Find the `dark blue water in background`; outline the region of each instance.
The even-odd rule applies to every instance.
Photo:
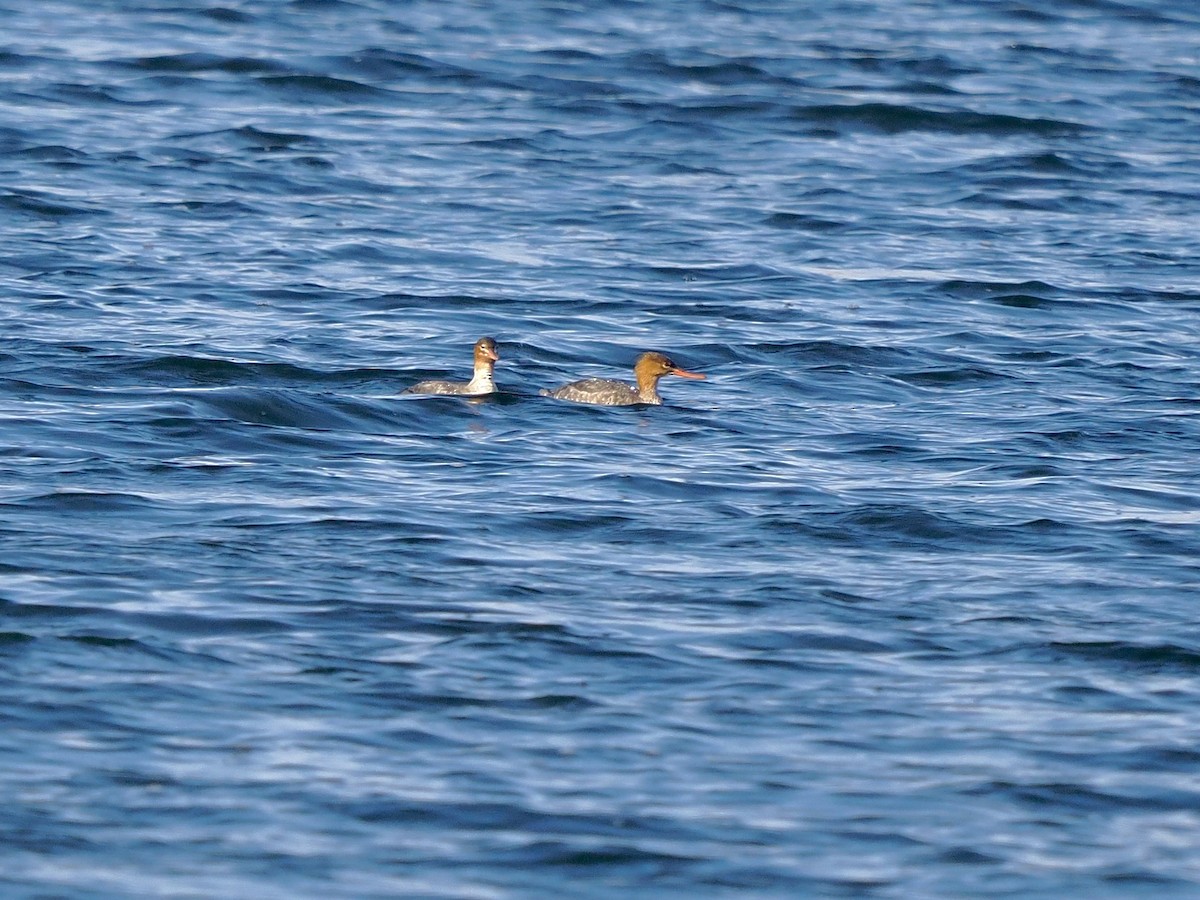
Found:
[[[1,0],[0,5],[0,794],[0,892],[13,897],[1037,897],[1200,896],[1200,477],[1200,12],[1191,0],[477,2]],[[589,409],[536,396],[575,376],[624,376],[637,352],[655,347],[710,380],[665,380],[663,408]],[[485,333],[501,341],[500,395],[482,402],[397,396],[422,377],[468,377],[470,344]]]

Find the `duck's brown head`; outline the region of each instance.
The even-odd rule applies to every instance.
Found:
[[[500,359],[498,352],[496,341],[490,337],[482,337],[474,344],[474,358],[476,365],[483,363],[494,363]]]
[[[639,385],[656,383],[660,377],[667,375],[674,375],[690,379],[705,379],[706,375],[681,369],[667,356],[659,352],[647,352],[640,355],[635,363],[634,369]]]

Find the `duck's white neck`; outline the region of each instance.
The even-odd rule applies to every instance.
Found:
[[[476,363],[473,376],[467,388],[473,393],[490,393],[495,391],[495,387],[493,377],[494,363],[490,361]]]

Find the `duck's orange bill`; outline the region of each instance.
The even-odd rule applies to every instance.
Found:
[[[696,379],[703,380],[707,378],[705,374],[691,372],[677,368],[674,369],[670,370],[670,374],[690,379]]]

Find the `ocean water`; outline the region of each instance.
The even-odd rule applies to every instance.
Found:
[[[0,893],[9,898],[760,897],[1200,897],[1200,477],[1200,12],[1191,0],[469,2],[461,0],[0,1],[0,688]],[[591,408],[537,396],[575,377],[624,377],[644,349],[661,349],[708,381],[663,380],[663,407]],[[500,342],[499,394],[482,400],[399,396],[423,377],[469,377],[471,343],[484,334]]]

